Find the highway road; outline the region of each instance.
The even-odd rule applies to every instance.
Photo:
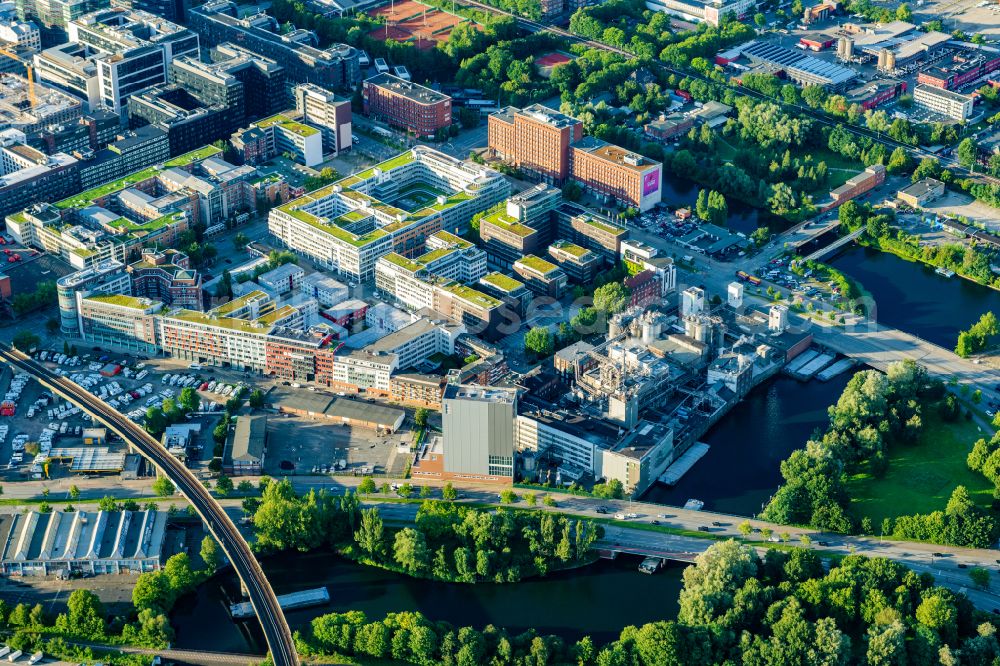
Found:
[[[16,349],[0,345],[0,361],[9,365],[16,371],[28,373],[55,394],[73,403],[102,422],[108,429],[140,452],[168,477],[182,495],[188,499],[219,544],[241,579],[259,619],[274,662],[276,666],[295,666],[299,663],[292,634],[269,582],[247,543],[226,513],[197,478],[154,439],[132,421],[74,383],[51,372]]]

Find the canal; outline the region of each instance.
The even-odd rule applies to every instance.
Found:
[[[804,383],[781,374],[754,389],[710,430],[702,439],[711,449],[673,488],[656,485],[643,496],[643,500],[681,506],[690,498],[705,501],[705,509],[730,514],[751,516],[758,513],[781,483],[780,464],[794,450],[802,447],[816,429],[825,429],[828,424],[827,408],[836,402],[853,373],[846,372],[824,383],[814,379]]]
[[[1000,315],[1000,292],[957,276],[949,278],[936,274],[932,268],[924,264],[906,261],[892,254],[860,246],[852,246],[828,260],[829,264],[856,280],[871,294],[875,304],[875,316],[878,322],[907,332],[948,349],[955,348],[958,332],[969,327],[985,312],[991,310]]]
[[[390,612],[419,611],[430,619],[481,629],[491,623],[515,635],[532,627],[542,634],[556,634],[571,642],[590,634],[598,644],[616,639],[623,627],[676,617],[683,565],[673,564],[651,576],[637,571],[641,558],[624,555],[613,561],[603,560],[583,568],[511,584],[456,584],[417,579],[348,561],[328,552],[286,554],[261,562],[278,595],[326,585],[333,600],[327,606],[287,612],[287,618],[293,630],[305,628],[313,617],[331,612],[364,611],[370,619],[381,618]],[[244,653],[264,653],[265,645],[256,622],[233,623],[224,600],[239,589],[235,576],[230,569],[200,586],[195,593],[179,601],[170,618],[177,632],[175,648]]]

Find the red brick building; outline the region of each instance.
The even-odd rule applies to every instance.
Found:
[[[415,134],[420,137],[433,137],[439,130],[448,128],[452,124],[451,97],[425,87],[388,74],[384,72],[364,81],[362,90],[364,114],[372,118],[383,121],[392,126]]]

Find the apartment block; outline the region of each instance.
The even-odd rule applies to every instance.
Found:
[[[275,18],[263,13],[238,18],[239,12],[235,3],[224,0],[212,0],[188,12],[188,23],[202,38],[208,47],[226,43],[236,43],[248,50],[273,60],[284,68],[290,81],[313,83],[329,89],[351,89],[361,80],[358,50],[345,44],[336,44],[326,49],[318,48],[319,40],[316,34],[308,30],[296,29],[284,31]]]
[[[364,106],[364,113],[371,118],[385,122],[391,126],[401,129],[418,137],[434,137],[440,130],[447,129],[452,123],[451,100],[449,96],[389,74],[382,73],[364,81],[362,91]]]
[[[351,100],[344,98],[340,98],[330,91],[313,84],[306,83],[297,85],[293,89],[296,111],[300,114],[303,120],[320,129],[323,135],[323,149],[325,154],[331,154],[335,156],[344,150],[350,149],[353,142]]]
[[[201,276],[199,272],[191,268],[189,258],[183,253],[172,249],[162,250],[147,248],[142,250],[142,260],[128,265],[127,269],[131,279],[131,293],[135,296],[160,301],[169,306],[199,311],[204,310],[204,295]]]
[[[438,375],[427,375],[415,373],[397,373],[390,378],[390,386],[389,397],[392,401],[406,405],[441,410],[442,398],[445,385],[444,378]]]
[[[373,279],[376,259],[394,251],[405,257],[413,257],[426,252],[426,238],[442,230],[458,235],[464,233],[472,216],[502,200],[509,192],[509,184],[500,174],[488,168],[456,159],[424,146],[417,146],[403,154],[274,209],[269,214],[269,230],[285,246],[308,257],[328,269],[354,280]]]
[[[555,264],[539,257],[534,255],[526,255],[513,264],[513,271],[523,279],[527,287],[537,295],[558,298],[567,286],[568,280],[565,272]]]

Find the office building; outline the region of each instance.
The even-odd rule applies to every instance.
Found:
[[[110,260],[59,278],[56,283],[58,305],[60,316],[60,330],[67,334],[79,333],[81,326],[79,317],[80,299],[93,295],[108,294],[131,294],[131,279],[125,265],[119,261]]]
[[[659,249],[634,240],[624,240],[621,244],[621,260],[631,274],[637,275],[643,272],[649,272],[658,277],[658,282],[660,289],[659,298],[664,298],[676,289],[676,266],[671,257],[660,256]]]
[[[595,252],[603,257],[608,264],[616,264],[620,255],[622,244],[630,235],[626,228],[614,223],[608,218],[577,204],[564,201],[554,211],[556,231],[557,236]]]
[[[738,20],[744,19],[747,15],[753,13],[758,4],[758,0],[650,0],[645,4],[650,10],[659,11],[689,21],[719,26],[724,16],[730,15]]]
[[[965,121],[972,114],[974,98],[970,95],[965,95],[943,88],[920,84],[914,89],[913,100],[915,105],[941,115],[957,121]]]
[[[30,20],[23,21],[12,18],[0,20],[0,42],[4,48],[22,57],[41,51],[41,34],[38,26]]]
[[[323,162],[323,140],[321,131],[312,125],[302,122],[293,120],[287,116],[279,114],[253,123],[252,127],[263,131],[269,155],[281,155],[287,153],[292,154],[294,160],[308,167],[315,166]]]
[[[362,91],[365,115],[388,124],[420,138],[433,137],[441,131],[447,129],[452,123],[451,100],[449,96],[425,87],[386,73],[381,73],[364,81]]]
[[[131,282],[131,294],[138,297],[152,299],[162,302],[166,305],[200,311],[204,309],[205,295],[203,291],[202,275],[191,267],[189,259],[184,253],[171,249],[163,250],[144,248],[141,260],[128,265],[127,269]]]
[[[661,201],[662,165],[641,155],[592,137],[585,137],[571,145],[569,153],[569,166],[571,178],[595,195],[606,200],[614,200],[646,212]]]
[[[90,189],[104,183],[115,181],[149,166],[166,162],[170,157],[169,137],[166,132],[152,126],[144,126],[120,135],[105,148],[96,152],[88,159],[80,161],[79,168],[80,189]]]
[[[47,43],[54,44],[65,40],[68,26],[70,22],[84,15],[110,6],[110,0],[16,0],[17,14],[23,20],[31,20],[40,26],[43,40]]]
[[[515,314],[520,317],[524,316],[533,297],[531,292],[524,283],[500,272],[492,272],[482,277],[476,286],[487,295],[500,300]]]
[[[648,158],[592,137],[584,137],[580,121],[537,104],[522,109],[508,107],[490,115],[488,121],[489,148],[493,154],[544,182],[561,185],[568,180],[574,180],[598,196],[646,211],[661,200],[662,165]]]
[[[919,208],[929,203],[943,195],[945,191],[945,186],[943,182],[933,178],[925,178],[897,192],[897,199],[914,208]]]
[[[318,271],[302,278],[299,285],[300,291],[309,297],[314,298],[324,307],[331,307],[336,304],[347,300],[349,293],[346,285]]]
[[[831,191],[830,196],[835,204],[839,205],[864,193],[884,183],[886,175],[886,168],[880,164],[875,164],[867,168],[861,173],[849,179],[841,186]]]
[[[441,410],[442,398],[445,385],[443,377],[438,375],[426,375],[415,373],[397,373],[390,378],[390,401],[410,406]]]
[[[177,84],[163,84],[129,96],[127,103],[128,127],[135,129],[146,126],[153,126],[165,132],[168,138],[170,156],[179,155],[195,149],[200,146],[228,137],[231,132],[232,120],[232,111],[223,105],[206,106],[185,87]]]
[[[513,271],[524,280],[526,287],[538,295],[559,298],[568,283],[566,273],[555,264],[539,257],[534,255],[527,255],[514,262],[512,267]]]
[[[583,126],[579,120],[552,110],[539,104],[535,104],[523,109],[508,107],[490,115],[488,119],[488,144],[492,153],[538,179],[549,184],[562,185],[569,176],[569,146],[583,137]]]
[[[80,334],[85,340],[95,343],[118,346],[140,353],[153,354],[158,352],[156,321],[155,315],[163,309],[163,303],[148,298],[136,297],[126,294],[89,295],[79,300]]]
[[[442,404],[442,421],[444,461],[442,478],[508,483],[512,482],[514,473],[514,424],[517,411],[517,390],[481,386],[448,384],[445,388]]]
[[[949,90],[956,90],[973,85],[994,72],[1000,68],[1000,55],[993,49],[987,50],[977,47],[972,49],[960,48],[953,51],[951,55],[943,60],[939,59],[933,64],[923,69],[917,74],[917,85],[927,85]]]
[[[24,143],[24,133],[11,129],[0,131],[0,215],[8,215],[35,203],[66,197],[79,189],[79,160],[64,153],[46,154]]]
[[[393,251],[405,256],[414,256],[425,251],[425,239],[442,229],[458,235],[465,233],[471,217],[501,201],[509,193],[509,184],[500,174],[486,167],[462,161],[423,146],[418,146],[396,157],[276,208],[269,214],[269,231],[285,246],[310,258],[328,269],[354,280],[372,280],[376,259]]]
[[[402,328],[383,337],[365,348],[365,352],[377,354],[389,354],[397,356],[397,367],[401,370],[412,368],[436,355],[449,356],[455,354],[455,340],[466,331],[464,326],[444,320],[433,320],[429,318],[422,318]]]
[[[480,236],[491,267],[506,269],[511,268],[516,261],[527,254],[541,253],[543,246],[543,232],[523,224],[503,211],[495,211],[480,218]]]
[[[101,87],[98,77],[98,68],[94,58],[96,51],[84,44],[69,42],[45,49],[33,56],[33,63],[36,80],[65,91],[83,100],[87,110],[91,112],[102,109]]]
[[[227,42],[240,44],[244,48],[271,60],[284,68],[290,81],[313,83],[328,89],[351,89],[361,80],[357,49],[345,44],[336,44],[326,49],[317,49],[319,41],[315,33],[302,29],[283,32],[276,19],[264,13],[239,18],[236,4],[223,0],[213,0],[189,11],[189,25],[203,38],[206,46],[216,46]]]
[[[83,102],[77,98],[37,82],[33,84],[34,101],[29,93],[29,82],[24,78],[14,74],[0,74],[0,130],[11,128],[20,131],[27,135],[40,130],[47,126],[74,123],[81,117],[83,112]]]
[[[303,269],[293,263],[289,263],[277,267],[260,275],[256,279],[257,283],[278,295],[284,295],[300,287],[305,273]]]
[[[594,279],[604,264],[603,259],[594,252],[567,241],[560,240],[549,246],[547,252],[550,259],[565,272],[569,280],[578,284],[590,284]]]
[[[69,40],[93,50],[92,58],[97,67],[97,76],[100,101],[104,107],[120,114],[124,113],[129,96],[168,81],[168,68],[173,58],[189,54],[197,57],[199,49],[198,35],[188,29],[152,14],[120,8],[96,11],[73,20],[68,25]]]
[[[324,154],[336,156],[341,151],[350,149],[352,145],[352,117],[351,100],[344,98],[339,98],[333,93],[313,84],[297,84],[293,90],[296,110],[304,121],[320,129],[322,133]]]

